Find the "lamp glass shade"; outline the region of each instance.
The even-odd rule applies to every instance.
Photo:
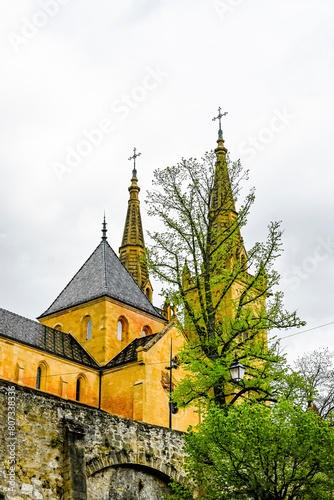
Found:
[[[232,363],[229,369],[232,381],[237,382],[238,382],[242,381],[244,377],[245,369],[243,365],[236,359],[232,362]]]

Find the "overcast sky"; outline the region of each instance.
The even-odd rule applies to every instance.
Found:
[[[174,164],[184,157],[198,157],[216,146],[217,122],[212,121],[220,105],[228,114],[223,120],[224,139],[232,159],[239,159],[250,172],[249,187],[255,185],[257,198],[244,234],[246,247],[264,239],[269,220],[282,220],[284,251],[278,263],[287,309],[296,309],[308,325],[303,330],[334,322],[333,132],[334,92],[334,0],[167,0],[100,0],[96,2],[85,0],[2,0],[0,6],[1,52],[0,103],[1,144],[0,153],[1,181],[0,214],[0,306],[33,319],[42,314],[99,244],[104,209],[108,220],[108,240],[117,253],[120,246],[127,204],[132,165],[128,160],[135,146],[141,154],[137,161],[143,223],[146,230],[154,229],[143,204],[146,190],[150,188],[153,170]],[[282,340],[282,345],[291,360],[306,351],[326,345],[334,350],[334,324]],[[155,296],[155,304],[160,306],[163,298]],[[298,330],[280,333],[283,337]]]

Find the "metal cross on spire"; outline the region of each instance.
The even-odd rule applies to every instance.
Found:
[[[224,138],[222,137],[221,120],[222,117],[227,115],[229,113],[227,112],[221,113],[221,107],[219,107],[218,110],[218,116],[215,117],[211,120],[214,121],[217,119],[219,120],[219,130],[218,135],[219,139],[220,139]]]
[[[140,153],[136,153],[136,148],[134,148],[134,152],[133,156],[128,158],[129,161],[134,160],[134,166],[132,176],[132,178],[136,178],[137,177],[136,164],[136,158],[142,154]]]

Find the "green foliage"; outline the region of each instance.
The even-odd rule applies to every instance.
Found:
[[[325,500],[333,498],[334,488],[333,428],[330,421],[334,404],[334,369],[331,363],[322,363],[319,355],[299,360],[298,371],[292,371],[279,353],[278,344],[267,345],[267,334],[273,329],[285,329],[305,325],[295,314],[284,310],[282,292],[278,291],[279,277],[273,266],[282,251],[280,222],[269,223],[267,240],[263,243],[257,243],[246,253],[240,231],[246,223],[254,198],[254,190],[250,191],[237,212],[235,206],[243,180],[247,178],[239,162],[230,162],[221,144],[215,152],[207,153],[201,162],[191,159],[155,172],[154,189],[148,196],[149,214],[160,218],[163,225],[162,231],[151,234],[154,244],[148,252],[148,260],[152,273],[166,285],[164,291],[169,301],[178,305],[182,322],[188,341],[179,357],[187,374],[173,393],[173,398],[181,408],[193,404],[201,408],[204,418],[195,431],[191,430],[186,437],[187,470],[192,483],[209,500]],[[246,371],[244,382],[234,383],[230,380],[229,368],[236,352]],[[192,496],[192,488],[173,483],[172,500],[189,500]]]
[[[332,452],[334,444],[334,430],[327,421],[323,420],[312,410],[304,411],[289,401],[283,399],[271,406],[247,400],[238,405],[224,409],[214,406],[210,408],[205,419],[196,432],[191,431],[186,438],[186,451],[189,455],[188,466],[190,475],[206,494],[205,498],[217,500],[237,499],[252,500],[323,500],[333,498],[334,488],[334,457]]]
[[[192,489],[186,484],[181,484],[177,482],[173,482],[168,485],[172,488],[173,493],[169,495],[164,495],[164,499],[167,500],[193,500],[193,496]]]
[[[205,155],[201,162],[194,159],[183,160],[175,166],[155,171],[154,190],[148,196],[149,214],[160,218],[164,231],[151,233],[154,244],[148,251],[148,260],[152,273],[166,284],[164,292],[179,308],[185,331],[190,339],[181,355],[181,360],[189,373],[174,393],[174,398],[180,408],[190,404],[204,407],[212,400],[221,406],[235,402],[251,391],[257,394],[259,400],[275,401],[277,397],[271,382],[279,376],[281,359],[277,352],[277,344],[267,348],[267,332],[274,328],[298,327],[303,325],[294,312],[285,311],[283,305],[283,293],[276,291],[280,277],[273,267],[275,260],[281,253],[281,231],[279,222],[270,223],[267,240],[263,243],[257,243],[246,253],[240,231],[247,222],[249,211],[254,201],[254,190],[250,191],[237,213],[235,206],[243,181],[248,177],[242,170],[240,162],[231,162],[220,149]],[[243,385],[231,384],[228,370],[236,351],[247,372],[247,377]]]

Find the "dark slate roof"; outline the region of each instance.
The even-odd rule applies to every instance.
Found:
[[[142,338],[137,338],[129,344],[106,365],[103,368],[103,370],[130,363],[138,360],[137,348],[142,347],[147,351],[157,342],[177,323],[174,319],[159,332]]]
[[[48,327],[37,322],[0,308],[0,335],[23,343],[70,360],[94,367],[98,367],[98,364],[93,360],[72,335]]]
[[[111,297],[124,303],[163,319],[164,319],[151,303],[132,276],[125,267],[110,246],[107,241],[102,240],[100,244],[69,283],[51,305],[40,317],[44,317],[59,311],[105,296]]]

